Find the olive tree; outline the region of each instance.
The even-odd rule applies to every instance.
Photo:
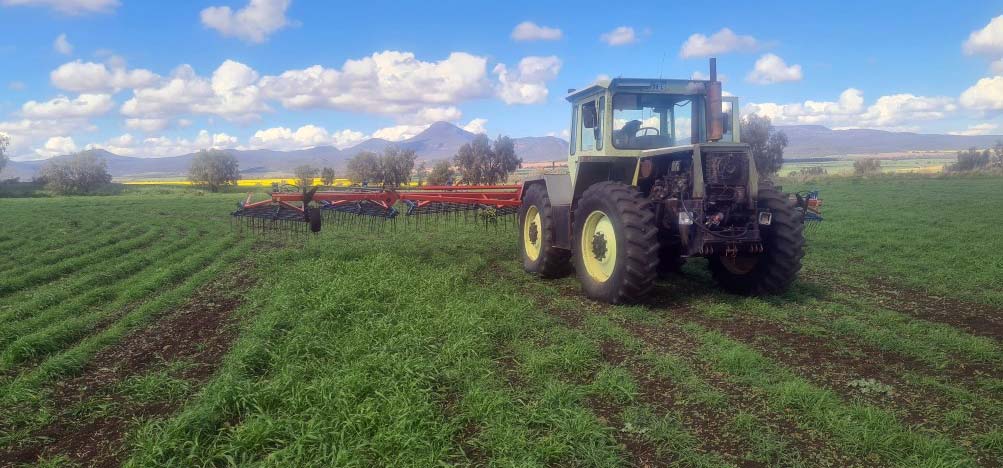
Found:
[[[10,143],[10,139],[8,135],[0,133],[0,172],[1,174],[6,165],[8,161],[8,157],[6,152],[8,147]]]
[[[107,171],[107,162],[90,151],[85,151],[51,160],[44,165],[41,170],[41,177],[47,181],[47,188],[59,194],[83,194],[91,192],[111,182],[112,178]]]
[[[788,139],[785,133],[774,128],[769,117],[751,114],[742,119],[740,132],[743,142],[748,143],[759,174],[766,177],[776,174],[781,168],[783,164],[783,152],[788,143]]]
[[[239,164],[235,156],[227,152],[213,149],[199,151],[193,158],[189,171],[189,179],[194,185],[204,187],[213,192],[217,192],[223,186],[236,184],[240,177],[239,170]]]
[[[310,165],[299,165],[294,170],[294,176],[299,186],[305,188],[313,185],[313,181],[317,176],[320,170]]]
[[[494,184],[506,181],[509,175],[519,167],[522,162],[515,153],[514,141],[506,136],[499,136],[492,144],[485,134],[479,134],[470,142],[461,146],[454,160],[464,184]]]
[[[450,164],[450,162],[446,160],[442,160],[435,163],[432,168],[430,173],[427,178],[427,183],[430,185],[445,185],[450,184],[455,175],[454,171]]]
[[[321,175],[320,175],[323,185],[328,186],[332,185],[336,179],[336,174],[334,169],[330,167],[324,167],[321,171]]]
[[[387,146],[379,159],[379,167],[380,179],[384,187],[395,188],[410,182],[416,158],[416,154],[414,150],[401,148],[396,146]]]
[[[347,164],[347,170],[350,178],[355,182],[361,185],[365,185],[379,178],[379,166],[380,168],[379,156],[372,152],[366,151],[362,151],[351,158]]]

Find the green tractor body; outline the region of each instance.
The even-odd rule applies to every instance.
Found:
[[[708,257],[713,276],[728,291],[747,294],[773,294],[783,292],[797,275],[803,250],[802,224],[793,202],[769,184],[761,184],[748,144],[741,143],[738,98],[723,96],[712,58],[710,80],[630,79],[602,80],[584,89],[570,92],[567,99],[572,104],[568,174],[554,174],[524,182],[520,242],[525,270],[550,278],[568,273],[572,264],[588,296],[613,303],[640,300],[649,292],[656,276],[678,269],[688,257]]]

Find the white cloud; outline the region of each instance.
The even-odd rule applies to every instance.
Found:
[[[236,37],[242,40],[253,43],[262,43],[266,41],[269,35],[289,25],[290,21],[286,16],[286,11],[290,4],[290,0],[250,0],[248,5],[234,12],[229,6],[210,7],[201,11],[201,20],[203,25],[217,31],[226,37]]]
[[[467,100],[486,96],[491,89],[486,77],[486,58],[460,52],[451,53],[448,58],[435,62],[419,61],[411,52],[385,51],[357,60],[347,60],[339,70],[316,65],[305,69],[287,71],[277,76],[266,76],[260,80],[260,85],[266,97],[279,100],[286,108],[296,109],[311,108],[327,108],[400,117],[415,114],[425,108],[449,106]]]
[[[352,146],[365,139],[365,135],[361,132],[348,129],[330,133],[324,128],[313,125],[305,125],[294,131],[285,127],[276,127],[257,131],[249,140],[250,147],[257,149],[261,148],[286,151],[309,148],[318,146],[331,145],[341,148]]]
[[[338,131],[331,134],[331,138],[333,141],[333,145],[339,148],[345,148],[356,145],[366,139],[366,135],[361,132],[348,129],[343,129],[345,130]]]
[[[756,114],[769,117],[777,124],[807,124],[830,125],[842,128],[867,128],[902,129],[903,125],[918,121],[924,121],[941,119],[956,111],[957,107],[953,99],[946,97],[929,97],[901,94],[882,96],[869,106],[865,107],[862,91],[851,88],[844,91],[837,102],[825,101],[808,101],[790,104],[758,103],[747,105],[743,110],[743,114]]]
[[[63,55],[68,55],[72,54],[73,50],[73,45],[69,42],[65,33],[61,34],[54,40],[53,45],[54,50]]]
[[[133,118],[129,119],[125,119],[125,126],[130,129],[142,131],[146,133],[151,133],[161,131],[169,126],[169,119],[159,119],[153,118],[149,119]]]
[[[559,132],[551,132],[547,133],[547,136],[555,137],[560,138],[566,141],[570,141],[570,132],[568,129],[564,129]]]
[[[691,75],[691,80],[709,80],[710,76],[700,71],[694,71]],[[727,75],[720,73],[719,72],[717,77],[718,81],[724,83],[727,79]]]
[[[22,114],[28,118],[39,119],[87,118],[105,114],[114,107],[114,103],[110,95],[104,94],[82,94],[72,100],[65,96],[60,96],[44,102],[28,101],[22,107]]]
[[[1003,59],[999,59],[990,63],[990,71],[995,75],[1003,75]]]
[[[497,94],[506,104],[531,104],[545,102],[548,95],[547,82],[553,80],[560,71],[562,64],[561,60],[555,56],[541,57],[537,56],[530,56],[522,59],[519,63],[516,71],[512,72],[503,64],[497,64],[493,71],[498,77],[499,83]]]
[[[174,156],[192,153],[200,150],[213,148],[220,149],[235,148],[238,142],[237,138],[224,133],[211,134],[203,128],[194,139],[176,138],[170,138],[161,136],[139,139],[128,133],[110,139],[103,143],[88,144],[85,149],[93,149],[98,148],[106,150],[118,155],[138,157],[155,157]]]
[[[100,63],[76,61],[65,63],[49,74],[53,86],[66,91],[82,93],[113,92],[128,88],[136,88],[150,86],[159,81],[160,77],[148,70],[142,69],[127,70],[121,60],[113,57],[112,67]]]
[[[562,32],[560,29],[537,25],[536,23],[529,21],[525,21],[516,25],[511,34],[511,38],[517,41],[559,40],[562,38]]]
[[[782,58],[774,54],[770,53],[762,56],[755,62],[754,69],[748,74],[746,79],[750,82],[758,84],[770,84],[793,81],[800,81],[803,77],[801,65],[794,65],[788,66]]]
[[[691,35],[683,44],[680,51],[680,57],[685,58],[706,57],[734,52],[751,52],[756,50],[760,47],[760,43],[755,37],[748,35],[738,35],[728,28],[723,28],[709,37],[699,33]]]
[[[42,147],[35,150],[35,152],[41,159],[73,153],[77,151],[77,147],[74,141],[71,137],[60,136],[56,136],[48,139]]]
[[[172,116],[186,114],[201,114],[216,115],[238,122],[246,122],[259,118],[259,113],[269,110],[263,101],[257,82],[258,74],[248,66],[228,59],[216,69],[211,79],[199,76],[191,66],[183,65],[175,69],[171,76],[154,86],[133,90],[133,97],[125,102],[121,108],[122,114],[134,118],[168,118]]]
[[[418,124],[428,124],[443,121],[454,121],[462,118],[462,112],[456,107],[451,106],[449,107],[434,107],[422,109],[412,116],[404,116],[398,119],[405,123]]]
[[[386,140],[394,142],[408,139],[417,135],[428,128],[431,125],[398,125],[390,127],[382,128],[374,132],[372,137]]]
[[[999,125],[987,123],[981,123],[983,124],[970,125],[966,130],[950,132],[948,133],[952,135],[972,136],[979,135],[991,135],[999,132]]]
[[[119,0],[0,0],[0,4],[7,6],[37,6],[46,7],[62,13],[72,15],[88,13],[104,13],[111,12],[120,5]]]
[[[965,90],[960,97],[960,101],[961,105],[967,108],[977,110],[1003,110],[1003,75],[981,79],[974,85]]]
[[[483,118],[475,118],[468,123],[462,127],[465,131],[476,134],[487,134],[486,123],[487,125],[488,120]]]
[[[28,159],[39,159],[39,155],[32,150],[36,146],[41,145],[51,137],[74,134],[83,131],[93,131],[97,129],[85,119],[24,119],[12,121],[0,121],[0,133],[8,135],[11,139],[11,144],[7,151],[13,158],[21,160]]]
[[[993,18],[984,28],[972,32],[967,40],[963,45],[963,51],[968,55],[981,54],[996,57],[1003,55],[1003,15]]]
[[[630,44],[637,41],[637,36],[633,27],[621,26],[600,35],[600,40],[605,43],[611,46],[618,46]]]

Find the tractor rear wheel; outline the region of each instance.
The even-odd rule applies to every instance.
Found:
[[[570,269],[570,251],[554,247],[556,236],[552,210],[550,200],[545,186],[541,184],[534,184],[528,188],[519,211],[520,233],[520,249],[524,270],[530,273],[537,274],[545,278],[554,278],[563,276],[568,274]]]
[[[783,194],[769,186],[759,188],[759,208],[766,208],[772,212],[772,220],[770,226],[759,226],[764,252],[759,254],[716,255],[710,258],[709,266],[713,277],[724,289],[730,292],[747,295],[766,295],[783,293],[796,278],[801,266],[801,260],[804,254],[803,226],[794,204]]]
[[[576,271],[586,295],[593,299],[614,303],[637,301],[649,292],[657,275],[659,260],[658,230],[650,202],[637,190],[619,182],[602,182],[591,186],[585,190],[575,210],[574,238],[572,243]]]

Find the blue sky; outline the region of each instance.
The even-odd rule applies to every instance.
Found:
[[[740,97],[747,110],[770,116],[778,124],[815,123],[837,128],[870,128],[937,133],[1003,133],[1003,1],[853,1],[719,2],[710,8],[695,2],[595,3],[493,2],[338,2],[295,0],[140,1],[136,0],[0,0],[0,132],[10,135],[15,159],[36,159],[95,146],[134,156],[174,155],[207,146],[290,149],[326,144],[346,146],[372,136],[399,139],[416,133],[435,120],[448,120],[471,130],[512,136],[561,135],[569,121],[565,90],[587,84],[600,75],[688,78],[707,69],[707,55],[718,56],[725,90]]]

